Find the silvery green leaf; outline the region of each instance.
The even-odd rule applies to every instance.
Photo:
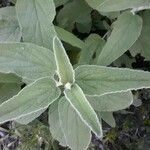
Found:
[[[80,66],[77,68],[75,70],[76,83],[80,86],[85,94],[90,95],[101,95],[109,93],[114,93],[122,91],[133,90],[144,88],[149,88],[150,86],[150,72],[142,71],[138,70],[126,69],[112,67],[108,67],[92,65],[82,65],[84,66]]]
[[[23,41],[26,42],[31,42],[41,46],[43,46],[52,50],[52,42],[53,38],[56,34],[52,22],[56,14],[55,10],[55,6],[53,0],[44,0],[44,2],[40,0],[17,0],[16,6],[16,10],[20,26],[22,30]]]
[[[86,98],[82,90],[77,84],[73,84],[71,88],[72,89],[66,89],[64,93],[66,98],[75,110],[85,124],[94,132],[97,136],[102,137],[102,130],[101,125],[97,116],[94,110]]]
[[[70,0],[54,0],[55,6],[58,7],[62,5],[63,5],[69,1]]]
[[[18,93],[21,89],[21,85],[18,83],[0,83],[0,104],[2,104],[2,103],[10,98]]]
[[[116,111],[127,108],[128,107],[133,103],[133,97],[131,92],[129,91],[127,92],[113,93],[107,94],[100,96],[86,96],[88,100],[93,108],[94,109],[101,112],[107,112],[107,111],[111,112]]]
[[[135,43],[130,49],[131,54],[134,56],[138,54],[138,53],[142,53],[140,54],[142,55],[147,59],[145,60],[150,60],[150,41],[149,43],[150,35],[150,12],[148,9],[146,12],[145,10],[142,14],[143,22],[143,26],[141,34],[139,38]]]
[[[102,118],[106,123],[112,127],[115,127],[116,125],[115,118],[114,120],[113,113],[111,112],[97,112],[97,116],[98,114],[99,118]]]
[[[29,114],[30,115],[26,115],[22,117],[20,117],[20,118],[15,120],[16,122],[22,124],[22,125],[26,125],[33,121],[34,120],[42,114],[47,108],[43,108],[45,109],[42,109],[33,113]]]
[[[77,47],[81,49],[85,46],[85,43],[70,32],[69,32],[66,30],[57,26],[55,26],[55,29],[59,38],[63,41],[72,45],[73,46]]]
[[[25,43],[5,43],[1,44],[0,45],[0,72],[9,73],[9,72],[14,73],[23,78],[23,79],[34,80],[42,77],[49,76],[53,76],[55,72],[56,67],[53,53],[49,50],[45,48],[33,44]]]
[[[49,116],[49,121],[50,131],[52,135],[53,138],[59,141],[59,144],[65,147],[67,146],[66,140],[63,132],[60,125],[60,121],[58,109],[58,104],[59,100],[58,100],[54,102],[49,106],[48,118]]]
[[[18,22],[16,15],[15,7],[3,7],[5,8],[0,8],[0,42],[15,42],[20,41],[21,37],[21,33]]]
[[[3,123],[10,120],[14,120],[24,116],[38,111],[46,108],[60,96],[60,90],[56,87],[55,82],[48,77],[47,78],[43,78],[39,79],[32,83],[27,86],[16,95],[10,99],[6,101],[0,105],[0,123]]]
[[[101,65],[106,66],[110,64],[115,60],[118,58],[128,50],[134,43],[138,38],[141,32],[142,26],[142,19],[138,16],[128,12],[124,12],[126,13],[121,14],[117,20],[114,25],[114,28],[111,34],[102,50],[102,51],[99,56],[98,60],[98,64]]]
[[[91,138],[91,132],[90,130],[81,119],[79,116],[70,104],[64,96],[59,102],[58,108],[59,112],[60,121],[61,127],[63,132],[68,146],[73,150],[83,150],[87,149],[88,145],[90,144]]]
[[[71,1],[65,4],[64,6],[59,12],[57,16],[57,21],[59,26],[65,29],[68,29],[68,31],[72,31],[73,27],[74,29],[75,24],[81,24],[86,26],[91,23],[91,12],[92,10],[87,4],[84,0],[75,0]],[[89,26],[90,28],[92,27],[90,26]]]
[[[85,45],[82,49],[80,53],[80,57],[78,63],[81,64],[91,64],[95,62],[95,63],[97,62],[97,58],[101,52],[102,49],[105,43],[105,42],[99,35],[95,34],[90,34],[90,35],[85,41]],[[93,55],[95,55],[94,61],[93,59]]]
[[[54,53],[57,69],[57,73],[59,77],[61,83],[64,84],[69,83],[73,83],[74,81],[74,71],[69,59],[63,46],[60,40],[56,37],[53,40],[53,47]]]
[[[100,0],[98,4],[98,0],[96,0],[97,4],[97,10],[101,12],[109,12],[123,10],[131,8],[135,8],[140,7],[144,5],[145,6],[150,5],[150,1],[148,0],[101,0],[104,2],[100,2],[102,1]],[[88,1],[90,0],[86,0]]]

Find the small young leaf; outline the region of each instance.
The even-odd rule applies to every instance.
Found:
[[[85,123],[97,136],[102,137],[102,130],[101,125],[97,116],[95,112],[86,98],[80,87],[76,84],[72,85],[71,89],[66,89],[65,92],[64,92],[67,99],[78,114]]]
[[[54,81],[49,78],[42,78],[38,80],[27,86],[15,96],[0,105],[0,123],[3,123],[10,120],[14,120],[19,118],[46,108],[60,96],[60,91],[56,86]]]
[[[72,107],[68,101],[67,101],[65,97],[63,97],[59,102],[59,107],[58,105],[59,110],[59,114],[61,126],[63,132],[66,140],[67,141],[67,145],[73,150],[83,150],[87,149],[88,145],[90,144],[91,136],[91,132],[90,130],[81,119],[74,109]]]
[[[3,7],[5,8],[0,8],[0,42],[19,42],[21,38],[21,32],[20,30],[18,21],[16,15],[15,7]]]
[[[85,43],[70,32],[69,32],[64,29],[57,26],[55,26],[55,29],[59,38],[63,41],[72,45],[73,46],[77,47],[81,49],[85,46]]]
[[[124,12],[126,13],[121,14],[116,22],[115,22],[113,31],[112,32],[100,54],[98,60],[98,64],[101,65],[106,66],[110,64],[115,60],[118,58],[130,48],[138,38],[141,32],[142,26],[142,19],[138,16],[128,12]]]
[[[49,76],[53,76],[55,72],[56,67],[53,53],[49,50],[45,48],[33,44],[25,43],[5,43],[1,44],[0,45],[0,72],[4,72],[8,73],[9,72],[14,73],[23,78],[24,79],[35,80],[39,78]]]
[[[58,108],[58,104],[59,100],[58,100],[54,102],[49,106],[48,118],[49,116],[49,121],[50,131],[54,139],[58,140],[60,145],[64,146],[65,148],[67,145],[66,140],[63,132],[61,128],[60,123]]]
[[[98,114],[99,118],[102,118],[106,123],[112,127],[115,127],[116,125],[115,118],[114,120],[113,113],[111,112],[97,112],[97,116]]]
[[[128,107],[133,103],[133,97],[131,92],[129,90],[128,92],[114,93],[104,95],[100,96],[86,96],[88,100],[93,108],[94,109],[101,112],[103,111],[107,112],[108,111],[116,111],[127,108]]]
[[[117,68],[109,67],[98,66],[92,65],[82,65],[84,66],[79,66],[75,71],[75,75],[77,84],[81,87],[84,93],[88,95],[99,95],[111,93],[115,93],[117,92],[131,90],[135,89],[148,88],[150,87],[150,72],[136,70],[128,69]]]
[[[52,50],[52,41],[54,36],[56,36],[55,30],[53,25],[52,22],[54,18],[56,13],[55,10],[55,6],[53,0],[43,0],[45,1],[37,0],[17,0],[16,6],[16,10],[18,17],[19,23],[22,30],[23,40],[25,42],[31,42],[41,46],[43,46]]]
[[[73,83],[74,81],[74,71],[72,66],[67,55],[63,46],[60,40],[56,37],[55,37],[53,41],[53,47],[55,58],[57,68],[57,72],[60,79],[60,82],[63,84],[69,83]]]

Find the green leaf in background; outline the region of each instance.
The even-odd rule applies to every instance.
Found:
[[[96,3],[97,5],[97,10],[101,12],[107,12],[118,11],[127,9],[131,8],[135,8],[143,6],[146,6],[150,4],[150,1],[148,0],[99,0],[99,3],[98,2],[98,0],[92,0],[97,2],[93,2],[94,3]],[[91,0],[87,0],[85,1],[89,1]],[[91,1],[91,5],[92,3]],[[92,4],[94,5],[96,4]]]
[[[67,146],[66,140],[63,132],[61,128],[58,109],[58,104],[59,100],[58,100],[54,102],[50,105],[48,114],[49,120],[50,131],[54,139],[58,140],[60,145],[61,145],[65,147]]]
[[[90,130],[81,119],[79,116],[70,104],[66,99],[64,96],[59,102],[59,107],[58,105],[59,110],[59,114],[61,126],[63,132],[66,140],[67,141],[67,145],[73,150],[83,150],[87,149],[88,145],[90,144],[91,136]]]
[[[150,72],[142,71],[137,70],[127,69],[108,67],[99,66],[91,65],[82,65],[84,66],[80,66],[77,68],[75,70],[76,83],[80,86],[85,94],[90,95],[100,95],[108,93],[114,93],[122,91],[145,88],[149,88],[150,86]]]
[[[69,32],[64,29],[57,26],[55,26],[55,29],[57,33],[57,36],[63,41],[72,45],[73,46],[77,47],[81,49],[85,46],[85,43],[70,32]]]
[[[115,127],[116,125],[115,118],[114,120],[113,113],[111,112],[98,112],[97,110],[97,113],[98,117],[103,119],[106,123],[112,127]]]
[[[0,105],[0,123],[3,123],[10,120],[14,120],[26,115],[27,115],[46,108],[60,96],[60,91],[56,86],[54,81],[49,78],[43,78],[38,80],[27,86],[15,96]]]
[[[33,44],[25,43],[9,43],[3,44],[5,43],[1,44],[0,45],[0,71],[3,72],[7,72],[5,73],[11,72],[16,74],[24,79],[33,80],[43,77],[48,76],[53,76],[55,72],[56,68],[54,57],[53,53],[49,50],[45,48]]]
[[[126,13],[121,14],[117,20],[114,25],[114,28],[103,49],[99,56],[98,60],[98,64],[101,65],[106,66],[110,64],[115,60],[118,58],[130,48],[138,38],[141,32],[142,26],[142,19],[138,16],[128,12],[124,12]]]
[[[111,112],[116,111],[127,108],[128,107],[133,103],[133,97],[131,92],[129,91],[127,92],[113,93],[100,96],[86,96],[86,97],[90,103],[94,110],[96,110],[102,112],[107,112],[107,111]]]
[[[52,42],[53,38],[56,34],[52,22],[54,18],[56,13],[55,10],[55,6],[53,0],[44,0],[44,2],[40,0],[17,0],[16,6],[16,10],[20,26],[22,30],[23,41],[26,42],[31,42],[41,46],[43,46],[52,50]]]
[[[73,30],[75,24],[81,25],[87,27],[87,24],[91,24],[91,13],[92,10],[87,4],[84,0],[74,0],[72,1],[67,3],[59,12],[57,18],[58,26],[62,27],[63,28],[69,30],[67,31],[72,31],[72,28]],[[89,31],[91,27],[91,25],[86,29],[86,32],[90,32]]]
[[[70,0],[54,0],[55,6],[58,7],[62,5],[63,5],[69,1]]]
[[[0,42],[19,42],[21,38],[21,33],[18,22],[16,15],[15,7],[3,7],[5,8],[0,8]]]
[[[61,42],[56,36],[53,41],[53,47],[55,58],[57,68],[57,72],[60,80],[60,83],[64,84],[69,83],[73,83],[74,81],[74,71],[69,59]]]
[[[142,14],[143,22],[143,26],[141,34],[139,38],[135,43],[130,49],[131,54],[134,56],[139,53],[140,53],[147,59],[145,60],[150,60],[150,41],[149,43],[150,37],[150,16],[149,18],[150,14],[150,12],[148,9],[146,12],[145,10]]]
[[[67,99],[78,114],[86,125],[89,126],[89,127],[97,136],[102,137],[102,130],[101,125],[97,116],[95,112],[86,98],[83,92],[80,87],[76,84],[75,84],[73,85],[72,85],[71,89],[66,89],[65,91],[65,95]]]
[[[22,124],[22,125],[26,125],[33,121],[34,120],[38,117],[45,111],[46,111],[47,108],[43,109],[40,110],[35,112],[28,115],[26,115],[22,117],[20,117],[20,118],[15,120],[16,122]]]
[[[99,55],[105,43],[105,42],[99,35],[95,34],[90,34],[90,35],[85,41],[85,45],[82,49],[80,53],[80,57],[78,63],[81,64],[92,64],[97,62],[97,58]],[[92,57],[95,56],[94,58]]]

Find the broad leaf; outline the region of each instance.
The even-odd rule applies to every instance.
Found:
[[[99,118],[102,118],[106,123],[112,127],[115,127],[116,125],[115,118],[114,120],[113,113],[111,112],[97,112],[97,116],[98,114]]]
[[[56,67],[53,53],[49,50],[42,47],[37,46],[37,45],[26,43],[9,43],[5,44],[0,44],[0,71],[3,72],[7,72],[5,73],[11,72],[16,74],[24,79],[33,80],[43,77],[48,76],[53,76],[55,72],[55,69]]]
[[[69,83],[73,83],[74,81],[74,71],[72,66],[67,55],[63,46],[60,40],[56,37],[55,37],[53,41],[53,47],[55,58],[57,68],[57,72],[61,83],[64,84]]]
[[[85,46],[85,43],[70,32],[69,32],[64,29],[57,26],[55,26],[55,29],[59,38],[63,41],[72,45],[73,46],[77,47],[81,49]]]
[[[68,101],[67,101],[65,97],[61,99],[59,103],[59,114],[61,126],[62,129],[68,146],[73,150],[83,150],[87,149],[87,148],[89,144],[91,139],[91,135],[90,130],[81,119],[74,109],[72,107]]]
[[[111,112],[116,111],[127,108],[128,107],[133,103],[133,97],[131,92],[129,91],[127,92],[113,93],[100,96],[86,96],[88,100],[93,108],[94,109],[101,112],[107,112],[107,111]]]
[[[100,95],[108,93],[112,93],[122,91],[145,88],[149,88],[150,86],[150,72],[140,71],[139,70],[125,69],[109,67],[105,67],[92,65],[82,65],[84,66],[79,66],[75,71],[75,75],[77,84],[81,87],[84,93],[88,95]]]
[[[19,118],[20,119],[16,119],[15,121],[21,124],[26,125],[33,121],[34,120],[42,114],[47,108],[43,109],[42,109],[33,113],[29,114]]]
[[[99,35],[95,34],[91,34],[85,41],[85,45],[82,49],[80,55],[80,57],[78,63],[81,64],[90,64],[95,63],[97,62],[97,58],[101,52],[102,49],[105,43],[105,42]],[[95,56],[95,58],[92,57]]]
[[[101,125],[97,116],[95,112],[86,98],[80,87],[77,84],[73,84],[75,85],[72,85],[71,89],[66,89],[65,91],[65,95],[67,99],[78,114],[85,123],[97,136],[102,137],[102,130]]]
[[[52,42],[53,38],[56,34],[55,33],[54,27],[52,23],[56,13],[55,12],[55,6],[53,0],[44,0],[44,2],[40,0],[17,0],[16,6],[16,10],[18,17],[19,23],[22,30],[23,40],[25,42],[31,42],[44,47],[49,48],[52,50]]]
[[[60,124],[59,114],[58,109],[58,104],[59,100],[56,101],[50,105],[49,109],[48,118],[49,116],[49,121],[50,131],[54,139],[58,140],[60,144],[61,145],[65,147],[67,146],[66,140],[63,132],[62,131]]]
[[[59,97],[60,93],[60,89],[56,88],[55,82],[49,78],[42,78],[38,80],[27,86],[15,96],[0,105],[0,123],[3,123],[10,120],[14,120],[24,116],[38,111],[46,108]]]
[[[113,31],[112,32],[100,54],[98,60],[98,64],[101,65],[106,66],[110,64],[115,60],[118,58],[130,48],[138,38],[141,32],[142,26],[142,21],[140,17],[131,13],[127,12],[126,12],[119,16],[119,17],[117,21],[115,22]]]
[[[131,48],[130,51],[133,56],[134,56],[139,53],[140,53],[148,60],[150,60],[150,41],[149,43],[150,35],[150,16],[149,18],[150,14],[150,11],[149,10],[142,13],[144,14],[142,16],[143,20],[143,26],[141,34],[139,38]]]
[[[99,3],[97,1],[99,0],[96,0],[97,4],[97,10],[101,12],[109,12],[123,10],[131,8],[135,8],[143,6],[145,6],[149,5],[150,1],[148,0],[100,0]],[[86,0],[88,1],[90,0]]]
[[[57,7],[63,5],[70,0],[54,0],[55,6]]]
[[[15,42],[20,41],[21,37],[21,33],[18,22],[16,15],[15,7],[3,7],[5,8],[0,8],[0,42]]]

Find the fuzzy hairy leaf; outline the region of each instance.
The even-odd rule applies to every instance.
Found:
[[[74,71],[69,59],[63,46],[60,40],[56,37],[55,37],[53,41],[53,47],[55,59],[57,68],[57,72],[61,83],[64,84],[69,83],[73,83],[74,81]]]
[[[118,58],[130,48],[138,38],[141,32],[142,26],[142,19],[138,16],[128,12],[124,12],[126,13],[121,14],[116,22],[115,22],[113,31],[112,32],[100,54],[98,60],[98,64],[101,65],[106,66],[110,64],[115,60]]]
[[[140,7],[144,5],[145,6],[150,5],[150,0],[102,0],[104,1],[103,4],[100,0],[99,5],[97,2],[97,10],[101,12],[109,12],[123,10],[131,8],[135,8]]]
[[[77,47],[81,49],[85,46],[85,43],[70,32],[69,32],[66,30],[57,26],[55,26],[55,29],[59,38],[63,41],[72,45],[73,46]]]
[[[21,32],[20,30],[18,21],[16,15],[15,7],[3,7],[5,8],[0,8],[0,42],[19,42],[21,38]]]
[[[149,88],[150,86],[150,72],[136,70],[128,69],[117,68],[91,65],[82,65],[84,66],[79,66],[79,67],[75,69],[75,75],[77,84],[81,87],[84,93],[88,95],[99,95],[111,93],[115,93],[121,91],[133,90],[134,89]]]
[[[25,43],[6,43],[4,44],[0,44],[0,72],[7,72],[5,73],[11,72],[16,74],[24,79],[33,80],[43,77],[49,76],[53,76],[55,72],[56,67],[53,53],[49,50],[45,48],[33,44]]]
[[[113,93],[100,96],[86,96],[88,100],[93,108],[94,109],[101,112],[105,112],[109,111],[110,112],[116,111],[127,108],[128,107],[133,103],[133,97],[131,92],[129,91],[127,92]]]
[[[16,10],[20,26],[22,30],[23,41],[26,42],[31,42],[41,46],[43,46],[52,50],[52,42],[53,38],[56,34],[52,22],[54,18],[56,13],[55,10],[55,6],[53,0],[44,0],[44,2],[40,0],[17,0],[16,6]]]
[[[81,119],[79,116],[70,104],[66,99],[64,96],[59,102],[59,107],[58,105],[59,110],[59,114],[61,126],[63,132],[68,146],[73,150],[83,150],[87,149],[87,148],[89,144],[91,139],[91,135],[90,130]]]
[[[95,112],[86,98],[83,92],[80,87],[76,84],[75,84],[73,85],[72,85],[71,89],[66,89],[65,92],[65,96],[75,110],[81,118],[86,125],[89,126],[89,127],[97,136],[102,137],[102,130],[101,125],[97,116]]]
[[[27,115],[46,108],[59,97],[60,93],[60,91],[56,86],[54,81],[49,78],[42,78],[38,80],[27,86],[15,96],[0,105],[0,123],[3,123],[10,120],[14,120],[26,115]]]
[[[58,108],[58,104],[59,100],[58,100],[54,102],[50,105],[48,115],[49,121],[50,131],[54,139],[58,140],[60,145],[64,146],[65,148],[67,145],[66,140],[63,132],[61,128],[59,115]]]

